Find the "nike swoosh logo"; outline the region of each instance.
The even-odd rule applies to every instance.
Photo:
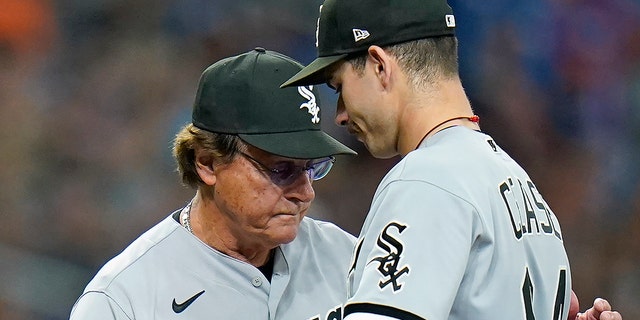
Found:
[[[182,312],[189,306],[199,297],[205,292],[203,289],[202,291],[196,294],[187,300],[182,303],[178,304],[174,297],[172,304],[172,308],[175,313],[180,313]]]

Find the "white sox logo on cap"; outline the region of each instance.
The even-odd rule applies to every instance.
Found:
[[[316,98],[312,90],[313,86],[298,86],[298,93],[302,96],[309,101],[304,103],[300,104],[300,109],[306,108],[308,109],[308,113],[312,115],[311,119],[312,123],[319,123],[320,119],[318,115],[320,111],[320,109],[316,102]]]
[[[315,43],[316,49],[319,45],[319,32],[320,18],[322,11],[323,5],[320,5],[319,8],[319,13],[317,21],[315,36],[316,36],[316,41]]]

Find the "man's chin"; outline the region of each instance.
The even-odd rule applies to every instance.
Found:
[[[376,149],[369,146],[368,144],[364,143],[365,146],[369,152],[374,158],[381,159],[387,159],[392,158],[397,155],[397,152],[393,151],[390,152],[386,150]]]
[[[298,217],[294,216],[288,216],[291,218],[280,219],[274,227],[270,228],[271,234],[275,241],[280,244],[284,244],[292,242],[297,236],[300,222]]]
[[[293,230],[284,231],[277,236],[277,242],[280,244],[286,244],[292,242],[296,237],[298,232],[297,228]]]

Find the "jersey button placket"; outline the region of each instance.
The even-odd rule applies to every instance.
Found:
[[[262,284],[262,279],[261,281],[260,277],[254,277],[251,281],[252,285],[255,287],[260,287]]]

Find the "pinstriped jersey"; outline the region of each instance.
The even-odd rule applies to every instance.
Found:
[[[501,319],[517,320],[550,319],[566,319],[570,301],[571,280],[568,260],[563,243],[561,230],[557,219],[526,172],[496,144],[490,136],[464,127],[451,127],[437,133],[403,158],[382,180],[375,194],[356,246],[349,276],[349,299],[345,307],[345,319],[374,319],[374,315],[405,319],[495,319],[496,315]]]
[[[169,216],[137,239],[120,254],[106,264],[88,285],[73,307],[70,319],[112,320],[117,319],[274,319],[291,320],[312,319],[325,320],[341,314],[341,307],[345,299],[347,270],[355,238],[332,224],[305,217],[301,222],[296,240],[276,248],[271,282],[254,266],[226,255],[206,245],[180,225],[173,217]]]

